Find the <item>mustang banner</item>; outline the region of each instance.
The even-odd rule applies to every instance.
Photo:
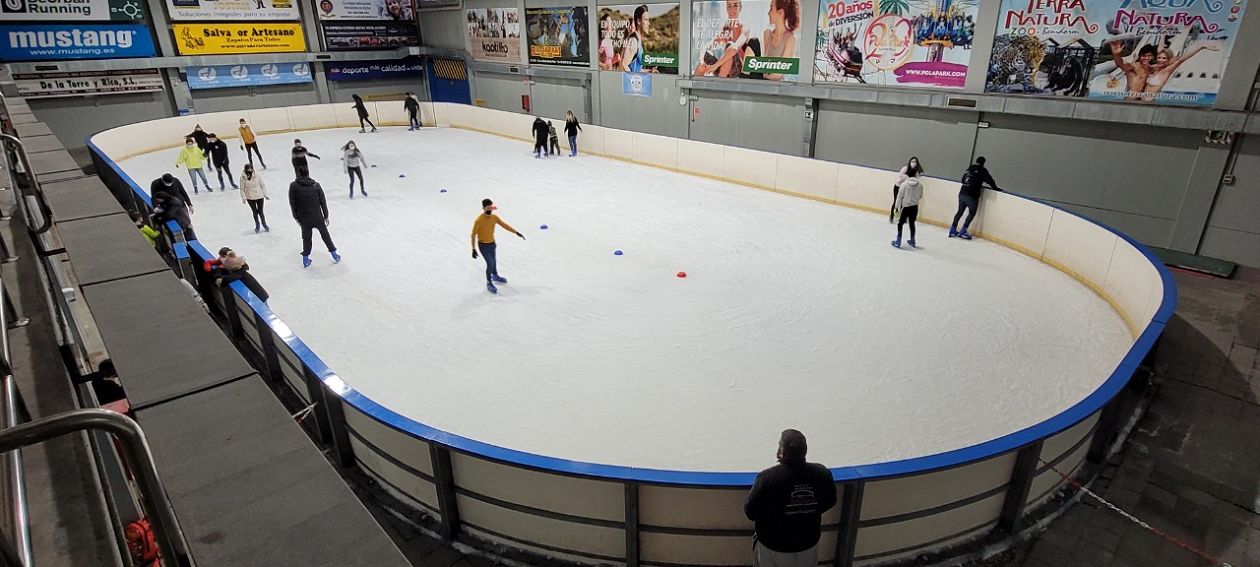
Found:
[[[986,92],[1098,99],[1139,103],[1208,106],[1214,104],[1245,7],[1245,0],[1162,1],[1156,0],[1002,0],[997,30],[986,80]]]

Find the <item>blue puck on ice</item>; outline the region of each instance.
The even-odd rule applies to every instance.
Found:
[[[440,193],[446,193],[447,191],[448,190],[444,188],[440,190]]]
[[[614,251],[614,255],[620,256],[623,255],[623,251],[619,249]]]
[[[544,224],[540,226],[540,230],[546,230],[549,228],[548,225]]]
[[[403,178],[406,176],[403,174],[399,174],[398,178]]]

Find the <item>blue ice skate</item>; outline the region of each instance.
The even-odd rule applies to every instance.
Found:
[[[912,248],[917,248],[916,241],[912,239],[908,241],[908,245]]]
[[[331,251],[330,253],[333,259],[334,263],[339,263],[342,259],[340,255],[335,251]]]
[[[489,282],[487,282],[486,287],[487,291],[488,291],[493,294],[497,294],[498,292],[497,288],[496,287],[493,283]]]
[[[310,266],[312,262],[311,261],[309,257],[310,256],[303,255],[302,260],[302,264],[304,269]]]
[[[957,237],[959,234],[955,227],[951,227],[949,231],[948,236],[950,238]]]
[[[900,249],[901,247],[901,241],[899,237],[898,239],[891,241],[891,245],[896,248]]]
[[[503,284],[507,284],[508,280],[496,274],[491,276],[491,280],[495,283]]]
[[[970,240],[974,237],[964,229],[958,233],[956,237],[966,240]]]

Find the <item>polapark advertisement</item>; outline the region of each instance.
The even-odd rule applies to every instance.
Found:
[[[708,0],[693,3],[692,46],[692,67],[694,76],[791,81],[796,81],[800,66],[800,37],[801,12],[798,0]]]
[[[823,0],[820,4],[815,56],[814,77],[815,81],[949,89],[964,88],[970,60],[980,0]]]
[[[986,92],[1084,98],[1148,104],[1206,106],[1214,104],[1245,7],[1245,0],[1110,0],[1102,1],[1066,0],[1003,0],[997,24],[997,32],[986,78]]]
[[[616,5],[599,7],[598,20],[599,31],[598,64],[600,70],[645,73],[677,74],[679,70],[680,3],[666,4]]]
[[[475,60],[509,63],[521,63],[519,11],[515,8],[477,8],[465,10],[468,50]]]
[[[529,63],[568,66],[589,66],[590,61],[587,10],[585,6],[526,8],[526,29],[529,54]]]
[[[415,17],[415,10],[412,0],[319,0],[316,5],[321,28],[324,47],[330,51],[389,49],[419,45],[418,28]]]

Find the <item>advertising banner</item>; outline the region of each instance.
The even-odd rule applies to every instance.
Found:
[[[799,2],[783,2],[781,6],[775,6],[772,0],[706,0],[693,3],[692,58],[693,75],[732,78],[796,81],[800,66],[800,42],[799,35],[801,19]]]
[[[349,62],[331,62],[325,63],[325,70],[328,80],[337,81],[369,80],[380,79],[418,79],[423,72],[423,65],[418,58],[408,58],[403,60],[391,62],[377,61]]]
[[[677,75],[679,67],[680,4],[668,4],[655,4],[600,6],[598,17],[599,33],[598,64],[601,71],[652,72]]]
[[[1218,0],[1169,2],[1148,0],[1002,0],[986,81],[986,92],[1098,99],[1136,103],[1208,106],[1214,104],[1245,7],[1245,0]]]
[[[816,81],[955,89],[964,88],[970,58],[980,0],[891,1],[887,0],[821,0],[816,42],[814,76]]]
[[[299,20],[299,15],[296,0],[166,0],[170,21],[202,21],[211,20],[256,21]]]
[[[31,24],[0,26],[0,61],[23,61],[151,57],[157,54],[147,26],[142,24],[94,25],[54,25]]]
[[[216,24],[173,24],[177,50],[182,55],[239,54],[254,53],[305,52],[305,40],[299,23],[218,23]]]
[[[461,0],[417,0],[417,9],[433,9],[442,8],[457,7],[461,5]]]
[[[589,66],[590,61],[587,10],[585,6],[570,7],[526,8],[526,28],[529,53],[529,63],[568,66]]]
[[[511,63],[521,63],[519,11],[514,8],[465,9],[467,30],[468,49],[473,58],[477,60]]]
[[[187,67],[187,82],[190,89],[195,90],[254,86],[307,83],[313,81],[308,63],[300,63],[219,65],[218,66]]]
[[[13,76],[20,96],[30,99],[99,95],[122,94],[165,90],[163,78],[158,69],[139,69],[137,70],[17,74]]]
[[[325,50],[333,51],[372,49],[387,49],[419,45],[418,29],[412,0],[319,0],[316,4],[322,30]]]
[[[36,20],[66,22],[95,21],[139,21],[145,19],[146,11],[143,0],[4,0],[0,5],[0,21],[32,21]]]
[[[622,78],[623,94],[631,96],[652,97],[652,75],[644,73],[633,73],[627,72],[622,74]]]

